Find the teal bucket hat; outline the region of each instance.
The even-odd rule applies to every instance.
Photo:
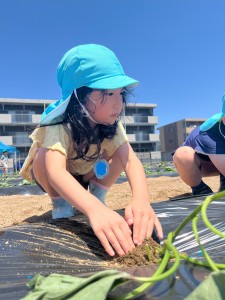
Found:
[[[220,121],[225,114],[225,94],[222,98],[222,112],[220,113],[218,113],[214,115],[208,119],[200,126],[200,130],[202,131],[206,131],[213,127],[218,121]]]
[[[71,96],[74,90],[83,86],[95,89],[116,89],[129,86],[138,85],[138,81],[125,75],[122,67],[114,52],[104,46],[95,44],[88,44],[84,45],[80,45],[69,50],[62,58],[57,68],[57,81],[62,90],[62,97],[61,99],[50,104],[45,110],[42,115],[40,123],[42,125],[47,125],[56,123],[62,121]]]

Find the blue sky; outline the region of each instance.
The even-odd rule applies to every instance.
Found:
[[[59,99],[62,95],[56,81],[56,68],[63,54],[71,48],[79,44],[90,43],[96,43],[105,45],[114,51],[118,57],[127,75],[133,77],[141,82],[140,86],[135,89],[136,102],[158,104],[155,113],[159,118],[159,126],[164,125],[185,118],[207,118],[216,113],[221,111],[222,97],[225,92],[225,26],[224,22],[225,8],[225,0],[74,0],[0,0],[0,98]]]

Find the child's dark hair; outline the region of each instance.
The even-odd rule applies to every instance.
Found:
[[[73,141],[73,146],[77,156],[68,159],[79,159],[81,158],[87,161],[94,161],[99,158],[101,148],[101,144],[104,139],[111,139],[115,136],[118,122],[120,120],[116,120],[113,125],[109,125],[97,124],[95,128],[91,127],[88,121],[88,118],[82,108],[78,101],[73,91],[70,100],[65,113],[65,118],[63,123],[67,125],[70,131]],[[81,87],[76,90],[79,101],[85,106],[88,98],[87,96],[94,90],[87,87]],[[96,151],[90,156],[87,155],[91,144],[96,144]],[[129,92],[129,90],[125,88],[123,96],[123,101],[126,105],[126,96]],[[100,90],[102,93],[102,102],[106,101],[105,100],[105,90]],[[98,134],[96,134],[96,130],[98,127]]]

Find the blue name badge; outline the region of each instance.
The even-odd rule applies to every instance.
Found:
[[[109,171],[109,165],[108,161],[105,160],[105,159],[101,159],[97,161],[94,165],[94,172],[96,176],[98,179],[102,179],[108,175]]]

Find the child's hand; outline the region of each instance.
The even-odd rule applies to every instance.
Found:
[[[163,239],[163,233],[161,225],[154,211],[150,205],[149,202],[144,202],[146,203],[136,201],[132,201],[125,209],[125,218],[128,225],[131,226],[133,225],[133,241],[136,245],[140,245],[146,237],[149,238],[151,237],[154,227],[156,227],[157,232],[159,239]]]
[[[124,218],[114,211],[104,206],[100,207],[90,214],[89,218],[90,224],[94,232],[99,239],[106,251],[110,256],[114,256],[115,252],[120,256],[124,255],[135,248],[135,246],[132,240],[131,231],[127,223]]]

